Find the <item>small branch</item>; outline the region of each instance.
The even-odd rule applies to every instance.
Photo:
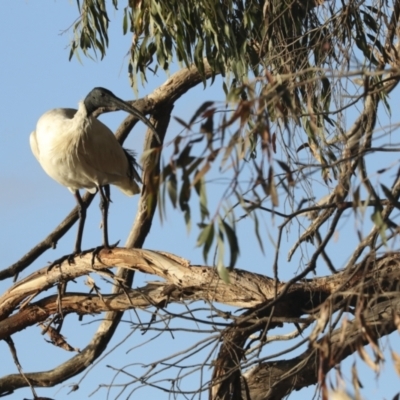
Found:
[[[35,390],[29,379],[27,378],[22,369],[20,362],[19,362],[15,345],[11,337],[10,336],[3,339],[8,345],[13,358],[15,364],[22,377],[23,377],[31,389],[34,398],[38,398]]]

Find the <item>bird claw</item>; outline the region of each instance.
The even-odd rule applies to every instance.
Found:
[[[102,263],[101,259],[99,255],[99,254],[101,250],[111,250],[116,247],[117,247],[120,241],[118,240],[115,244],[111,245],[105,245],[99,246],[93,249],[89,250],[90,251],[92,252],[91,266],[93,267],[96,260],[101,263]]]
[[[75,264],[75,257],[77,256],[81,257],[86,254],[92,253],[91,264],[92,268],[94,266],[95,260],[99,261],[101,264],[101,260],[99,256],[100,251],[104,249],[112,250],[113,248],[117,247],[120,241],[118,240],[115,244],[106,246],[103,245],[83,251],[74,252],[68,255],[63,256],[56,260],[51,263],[47,268],[47,272],[51,271],[54,267],[59,266],[65,261],[67,260],[69,265]]]
[[[62,263],[67,260],[69,265],[75,264],[75,257],[82,254],[81,252],[75,252],[68,255],[63,256],[56,260],[51,263],[47,268],[47,272],[51,271],[54,267],[59,266],[61,266]]]
[[[99,246],[93,249],[92,250],[92,254],[91,265],[93,268],[96,259],[98,261],[101,263],[101,260],[99,256],[100,251],[106,247],[103,246]]]
[[[111,245],[107,248],[112,249],[116,247],[117,247],[120,242],[120,240],[118,240],[115,244]]]

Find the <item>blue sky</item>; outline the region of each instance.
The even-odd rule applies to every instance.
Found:
[[[68,29],[77,17],[76,2],[63,0],[50,2],[16,1],[0,2],[0,38],[2,93],[0,97],[0,161],[1,165],[0,184],[1,189],[0,204],[0,246],[2,257],[1,269],[13,263],[51,232],[75,205],[75,200],[68,190],[52,180],[44,173],[29,149],[29,136],[41,114],[54,107],[75,107],[95,85],[106,87],[122,98],[133,99],[134,95],[128,84],[126,54],[131,38],[122,36],[121,12],[111,11],[110,48],[105,59],[100,62],[82,58],[83,65],[76,60],[68,61],[69,50],[68,46],[72,33]],[[162,226],[157,217],[145,248],[168,251],[189,259],[195,264],[202,264],[201,250],[195,248],[197,233],[195,227],[188,236],[181,214],[169,208],[166,222]],[[18,334],[14,338],[23,368],[27,371],[50,369],[72,355],[45,343],[39,329],[34,327]],[[84,379],[79,391],[69,394],[69,387],[42,389],[37,390],[40,395],[52,397],[74,399],[87,398],[100,382],[108,381],[110,372],[103,365],[110,364],[120,367],[134,361],[124,351],[149,338],[135,332],[130,338],[128,344],[112,353]],[[125,240],[135,216],[138,198],[128,198],[113,189],[110,216],[110,241]],[[238,267],[272,276],[271,257],[274,250],[271,242],[267,243],[265,255],[261,254],[256,242],[246,239],[246,231],[253,226],[245,220],[241,226],[243,242]],[[205,90],[201,84],[177,103],[172,114],[187,120],[204,100],[224,100],[218,81],[211,90]],[[361,366],[367,386],[366,399],[374,399],[378,393],[387,398],[393,397],[398,380],[388,362],[379,385],[365,367]],[[191,341],[184,335],[177,335],[175,340],[165,337],[155,345],[145,346],[132,353],[135,360],[146,356],[149,361],[179,350],[182,343],[189,345]],[[101,243],[100,214],[96,198],[89,212],[82,248],[93,247]],[[97,323],[84,324],[92,319],[84,319],[83,326],[76,329],[78,323],[75,317],[69,317],[74,330],[65,325],[63,333],[74,346],[83,348],[97,327]],[[48,262],[72,250],[76,230],[75,226],[59,243],[56,250],[47,252],[19,277],[25,276]],[[0,375],[17,372],[6,345],[0,342]],[[144,125],[138,125],[124,145],[140,153],[143,142]],[[149,93],[165,81],[166,76],[161,70],[156,78],[149,75],[149,80],[145,87],[140,87],[140,96]],[[345,251],[351,247],[343,233],[337,240],[339,266],[343,264]],[[101,118],[113,131],[125,115],[121,113],[115,113]],[[137,392],[132,398],[141,398],[146,394],[152,398],[167,399],[169,395],[150,389]],[[132,331],[127,323],[122,325],[109,349]],[[6,398],[11,399],[32,398],[30,391],[25,388]],[[292,399],[312,398],[314,387],[292,395]],[[172,139],[182,128],[172,122],[166,139]],[[263,224],[265,237],[276,229],[276,225],[267,226]],[[90,398],[106,398],[104,389]],[[0,282],[0,292],[6,290],[10,282]],[[284,278],[291,277],[297,271],[293,268],[286,272]],[[134,313],[126,313],[126,319],[135,318]],[[141,280],[154,280],[150,275]],[[79,376],[70,380],[77,383]]]

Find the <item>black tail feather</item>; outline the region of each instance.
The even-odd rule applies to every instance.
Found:
[[[141,179],[137,171],[142,169],[136,160],[136,153],[132,150],[127,149],[123,148],[125,154],[128,160],[129,164],[129,177],[133,180],[138,181],[136,182],[142,183]]]

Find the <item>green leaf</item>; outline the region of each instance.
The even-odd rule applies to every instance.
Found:
[[[167,182],[167,188],[170,199],[172,204],[174,208],[176,208],[177,202],[177,183],[176,176],[175,174],[171,174]]]
[[[278,195],[274,179],[274,174],[272,166],[271,166],[269,170],[268,182],[269,194],[271,197],[271,201],[274,207],[278,207],[279,205]]]
[[[225,268],[224,263],[224,236],[223,232],[219,229],[218,231],[217,238],[217,249],[218,253],[217,266],[217,271],[220,277],[224,282],[229,284],[230,283],[229,274],[228,270]]]
[[[229,243],[230,249],[230,260],[229,267],[232,268],[235,266],[239,252],[239,246],[235,230],[230,226],[223,220],[222,221],[221,219],[223,231],[224,230]]]
[[[204,76],[205,69],[204,68],[203,56],[204,42],[202,37],[199,37],[195,48],[194,55],[194,62],[199,71],[201,76]],[[203,80],[204,85],[205,84],[205,80]]]
[[[123,33],[125,36],[128,30],[128,7],[126,7],[124,8],[123,25]]]
[[[207,161],[201,169],[200,171],[197,171],[192,183],[193,186],[195,186],[199,180],[204,179],[204,175],[210,170],[211,166],[210,162]]]
[[[214,224],[212,221],[211,223],[204,228],[200,233],[197,240],[196,246],[199,247],[203,246],[203,257],[206,264],[207,262],[208,254],[214,240],[215,233]]]
[[[381,237],[383,244],[387,244],[386,232],[387,226],[382,217],[381,210],[380,210],[376,208],[374,212],[371,216],[371,220],[372,220],[379,230],[379,233]]]
[[[229,273],[228,269],[222,264],[218,264],[217,267],[217,271],[219,276],[225,283],[230,284],[230,280]]]
[[[203,223],[205,219],[209,217],[208,205],[207,202],[206,187],[204,179],[200,179],[196,184],[195,187],[196,191],[199,196],[200,202],[200,208],[201,220]]]
[[[258,218],[256,214],[257,213],[252,213],[253,215],[254,222],[255,228],[255,232],[257,240],[259,244],[261,250],[263,254],[265,254],[264,249],[263,242],[261,239],[260,233],[259,230],[259,223]]]
[[[184,213],[184,218],[186,226],[187,232],[189,233],[191,229],[191,215],[190,208],[188,205]]]
[[[224,167],[226,162],[229,158],[230,157],[233,150],[236,146],[238,144],[238,140],[240,136],[240,132],[238,129],[231,137],[227,146],[226,147],[220,166],[221,170]]]

